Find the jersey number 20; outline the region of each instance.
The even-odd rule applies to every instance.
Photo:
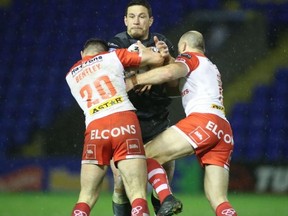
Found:
[[[85,100],[87,101],[87,107],[89,108],[92,106],[97,104],[103,100],[109,99],[110,98],[116,95],[116,91],[117,92],[108,76],[105,75],[98,78],[92,83],[94,84],[88,84],[82,87],[80,91],[81,97]]]

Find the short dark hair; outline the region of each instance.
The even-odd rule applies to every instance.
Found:
[[[105,41],[99,38],[92,38],[88,39],[85,43],[83,47],[83,51],[91,45],[93,45],[98,46],[96,47],[100,50],[98,51],[108,51],[109,49],[108,43]]]
[[[147,8],[149,17],[152,17],[152,10],[151,6],[149,2],[145,0],[131,0],[126,7],[125,16],[127,16],[128,8],[135,5],[139,5],[143,6]]]

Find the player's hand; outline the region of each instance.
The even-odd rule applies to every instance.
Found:
[[[126,70],[124,74],[126,79],[129,78],[137,73],[137,71],[135,70],[128,70],[127,72]]]
[[[152,87],[152,85],[144,85],[142,86],[137,86],[137,89],[136,87],[135,92],[139,95],[143,95],[141,94],[147,93],[147,95],[150,91]]]
[[[137,43],[138,48],[140,55],[144,52],[146,51],[144,50],[149,50],[150,52],[150,49],[144,46],[140,40],[138,40]]]
[[[163,58],[169,58],[170,56],[169,49],[167,45],[164,41],[160,41],[157,36],[154,36],[154,42],[156,46],[156,47],[160,53]]]

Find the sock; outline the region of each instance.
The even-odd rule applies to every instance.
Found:
[[[131,215],[131,205],[129,200],[127,196],[125,191],[121,191],[121,193],[118,193],[114,191],[113,193],[112,200],[112,207],[114,215],[115,216],[124,216]]]
[[[151,194],[151,202],[154,209],[155,214],[157,215],[158,212],[161,206],[160,200],[159,200],[157,195],[154,189],[153,192]]]
[[[91,209],[90,209],[89,205],[83,202],[79,202],[81,203],[76,203],[76,204],[73,209],[71,216],[72,214],[72,216],[85,215],[89,216],[90,214]]]
[[[125,190],[120,193],[118,193],[114,191],[112,197],[112,201],[115,203],[119,204],[123,204],[130,203],[130,202],[126,194]]]
[[[132,203],[132,207],[131,216],[149,216],[149,212],[148,205],[146,200],[141,198],[139,198],[135,199]]]
[[[221,203],[221,204],[217,206],[216,211],[216,216],[237,216],[237,213],[236,212],[229,202],[225,202]]]
[[[126,216],[131,215],[131,210],[132,210],[131,206],[129,202],[127,203],[120,203],[122,204],[115,203],[113,200],[112,204],[114,216]]]
[[[159,198],[160,202],[161,204],[165,198],[169,195],[172,194],[169,184],[167,176],[165,171],[161,165],[155,160],[151,158],[147,158],[147,166],[148,176],[148,180],[151,185],[156,192]]]

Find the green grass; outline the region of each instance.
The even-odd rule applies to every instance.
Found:
[[[61,216],[70,215],[72,209],[77,199],[78,193],[0,193],[0,216],[30,216],[34,215],[45,216]],[[274,195],[268,194],[264,195],[250,194],[241,194],[233,193],[228,197],[240,216],[269,216],[273,215],[282,216],[287,215],[288,209],[288,195]],[[183,212],[178,215],[185,216],[212,216],[214,215],[205,197],[201,193],[197,195],[174,194],[181,199],[184,205]],[[91,216],[112,216],[111,203],[111,194],[102,193],[91,214]],[[150,210],[152,209],[150,205]]]

